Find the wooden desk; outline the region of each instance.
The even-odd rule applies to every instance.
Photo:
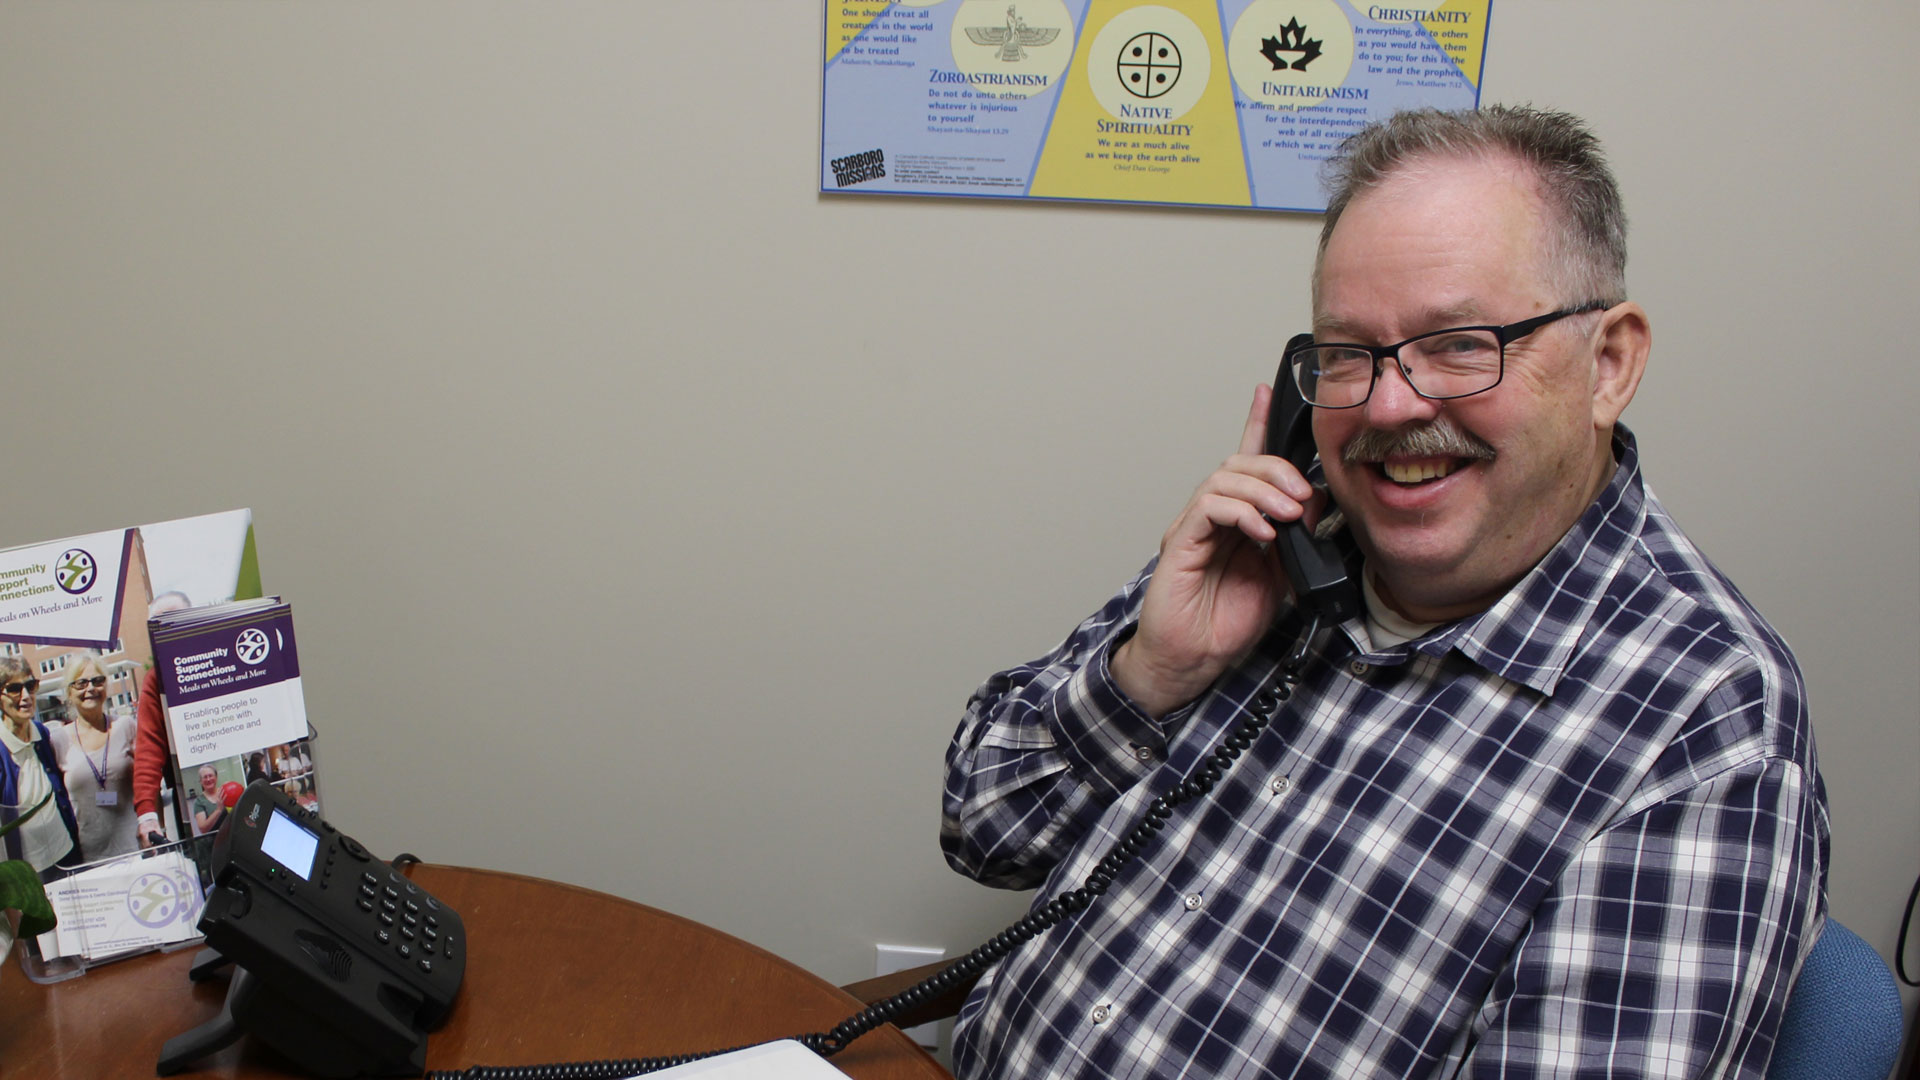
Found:
[[[444,1027],[429,1036],[427,1066],[434,1069],[670,1055],[827,1030],[861,1007],[852,996],[771,953],[695,922],[606,894],[513,874],[420,864],[410,876],[461,914],[467,930],[467,968],[460,998]],[[12,956],[0,981],[0,1077],[152,1077],[162,1042],[216,1015],[225,995],[224,979],[190,986],[186,974],[194,949],[107,964],[68,982],[40,986],[27,979]],[[865,1035],[831,1060],[836,1067],[862,1080],[948,1080],[947,1072],[896,1028],[886,1027]],[[181,1077],[279,1077],[290,1073],[273,1051],[244,1039]]]

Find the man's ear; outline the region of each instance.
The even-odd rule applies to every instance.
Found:
[[[1593,339],[1593,420],[1597,431],[1610,429],[1633,398],[1644,372],[1651,345],[1650,323],[1644,309],[1629,300],[1606,310]]]

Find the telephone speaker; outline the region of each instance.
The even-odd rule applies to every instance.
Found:
[[[352,955],[341,942],[330,936],[300,929],[295,935],[300,947],[323,973],[336,981],[345,982],[351,977]]]

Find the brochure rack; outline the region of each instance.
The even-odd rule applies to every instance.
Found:
[[[60,924],[53,932],[20,941],[20,966],[31,981],[48,984],[78,977],[95,967],[155,951],[169,952],[198,945],[203,938],[196,928],[212,880],[210,863],[216,832],[166,842],[149,849],[96,861],[56,876],[41,875]],[[310,756],[309,773],[274,785],[283,790],[317,773],[318,735],[309,723],[302,745]],[[312,792],[310,778],[303,791]]]
[[[171,951],[197,944],[202,938],[195,928],[209,883],[208,866],[214,837],[210,835],[165,843],[154,848],[90,863],[45,883],[60,924],[53,932],[21,941],[20,964],[28,979],[40,983],[58,982],[84,975],[95,966],[155,951]]]

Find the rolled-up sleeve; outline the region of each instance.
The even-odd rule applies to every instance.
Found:
[[[1113,650],[1131,634],[1152,564],[1048,655],[993,676],[973,694],[947,754],[941,843],[953,868],[990,885],[1019,889],[1035,886],[1109,805],[1153,769],[1164,756],[1168,731],[1180,722],[1181,712],[1154,722],[1115,685],[1109,665]]]

